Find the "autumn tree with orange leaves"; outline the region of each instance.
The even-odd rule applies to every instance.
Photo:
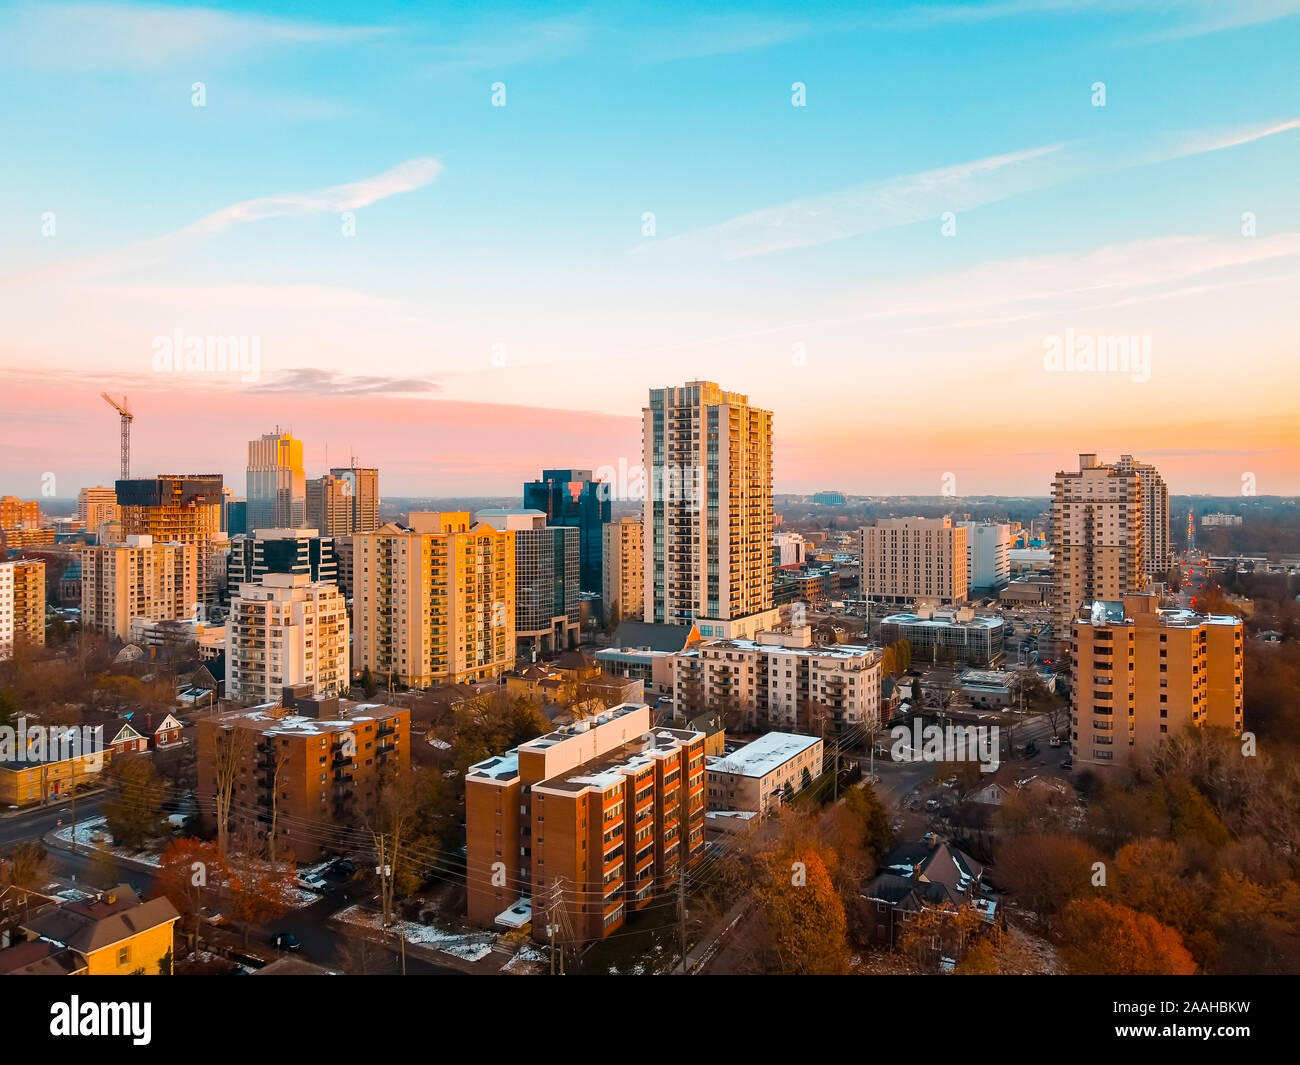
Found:
[[[1074,899],[1063,909],[1061,927],[1064,943],[1063,956],[1071,973],[1093,975],[1191,975],[1197,971],[1196,965],[1177,931],[1152,917],[1122,905],[1113,904],[1100,899]]]
[[[761,874],[755,888],[755,899],[767,931],[766,946],[774,958],[776,971],[789,975],[844,974],[848,967],[848,949],[844,908],[819,851],[814,848],[803,848],[783,855],[774,853],[764,857]]]
[[[176,840],[170,843],[161,856],[159,871],[155,880],[156,887],[175,907],[182,917],[182,923],[192,926],[192,947],[197,950],[203,907],[212,905],[219,896],[227,876],[225,868],[219,858],[215,844],[191,837]]]

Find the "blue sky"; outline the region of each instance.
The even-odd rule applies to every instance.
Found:
[[[139,463],[239,470],[244,441],[275,413],[307,441],[309,459],[363,440],[397,492],[509,490],[535,465],[602,465],[637,451],[637,415],[648,387],[710,377],[777,411],[778,489],[924,492],[954,469],[970,493],[1039,491],[1075,450],[1130,451],[1165,465],[1175,490],[1232,491],[1242,471],[1261,469],[1260,491],[1299,492],[1295,375],[1300,163],[1300,0],[1249,3],[1001,2],[996,3],[835,5],[594,5],[586,7],[371,4],[186,5],[6,4],[0,47],[0,312],[9,326],[0,346],[13,469],[0,490],[19,491],[52,466],[79,483],[110,477],[114,444],[95,405],[100,388],[135,396]],[[151,338],[176,330],[261,338],[263,373],[255,383],[158,376],[150,366]],[[1044,373],[1043,338],[1066,330],[1151,337],[1150,379]],[[439,424],[492,435],[514,405],[531,439],[457,454]],[[1024,434],[971,451],[970,434],[1029,396]],[[582,415],[603,427],[589,454],[537,455],[572,443],[547,427]],[[384,411],[432,427],[406,463]],[[926,438],[898,451],[881,446],[929,421]],[[1207,390],[1206,383],[1236,373],[1260,389]],[[356,237],[340,235],[343,207],[354,207]],[[188,438],[180,455],[172,432],[182,411]],[[806,107],[791,106],[793,83],[806,85]],[[31,442],[42,425],[69,439]],[[191,106],[192,83],[204,83],[205,107]],[[955,234],[942,235],[942,212],[956,212]],[[1093,106],[1093,83],[1105,82],[1106,107]],[[506,107],[491,106],[496,82],[505,84]]]

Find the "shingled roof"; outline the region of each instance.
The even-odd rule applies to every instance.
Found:
[[[72,902],[37,915],[22,926],[28,933],[64,946],[86,956],[160,925],[178,920],[180,915],[168,899],[161,897],[142,902],[129,885],[123,884],[98,896]]]

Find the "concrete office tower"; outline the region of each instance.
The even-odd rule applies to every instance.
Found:
[[[1167,737],[1180,734],[1186,727],[1220,727],[1240,736],[1243,726],[1243,622],[1239,617],[1199,615],[1187,610],[1160,610],[1157,595],[1142,592],[1091,605],[1088,616],[1072,624],[1073,682],[1071,696],[1071,742],[1076,768],[1137,764]]]
[[[247,529],[270,528],[301,528],[306,526],[306,480],[303,462],[303,444],[289,434],[279,432],[278,427],[276,432],[249,442],[246,481],[247,513]]]
[[[475,513],[476,520],[497,529],[513,533],[515,540],[515,619],[516,653],[518,657],[534,657],[577,647],[580,639],[579,572],[580,568],[579,529],[572,527],[547,526],[546,514],[536,510],[486,509]]]
[[[967,530],[967,565],[970,591],[991,592],[996,591],[1010,582],[1010,564],[1009,559],[1011,528],[1009,524],[971,521],[959,523]]]
[[[545,512],[548,525],[578,528],[580,535],[580,591],[599,594],[603,585],[603,526],[611,521],[612,505],[608,490],[599,482],[595,481],[591,470],[569,469],[543,470],[542,480],[524,483],[524,508]]]
[[[612,625],[627,619],[642,620],[644,609],[644,527],[640,519],[625,517],[618,522],[605,525],[603,529],[604,544],[603,575],[604,584],[602,594],[606,619]]]
[[[45,562],[40,560],[19,559],[11,562],[0,561],[0,660],[12,657],[16,643],[22,642],[32,646],[45,646]]]
[[[1120,601],[1128,593],[1141,590],[1146,586],[1144,547],[1143,486],[1138,472],[1099,463],[1094,453],[1079,455],[1079,472],[1058,471],[1053,483],[1052,528],[1052,555],[1055,579],[1051,615],[1054,642],[1059,647],[1069,646],[1071,621],[1096,600]]]
[[[198,603],[216,605],[224,592],[227,538],[221,531],[221,515],[223,492],[222,475],[166,475],[117,481],[115,491],[121,514],[123,536],[150,536],[155,543],[177,543],[194,545]]]
[[[95,486],[82,488],[78,494],[77,512],[79,520],[85,523],[85,531],[98,536],[102,525],[120,521],[121,513],[114,487]]]
[[[859,531],[861,563],[860,589],[862,597],[878,602],[897,604],[923,599],[942,604],[959,604],[965,601],[969,587],[967,564],[967,529],[948,518],[905,517],[878,520]]]
[[[259,582],[268,573],[302,574],[314,582],[337,583],[339,566],[333,538],[318,535],[315,529],[262,529],[248,535],[231,539],[226,575],[228,589],[232,597],[240,584]]]
[[[643,416],[643,461],[646,479],[643,512],[645,534],[644,621],[653,623],[697,625],[704,637],[743,638],[776,625],[780,612],[773,609],[771,551],[773,529],[772,412],[751,407],[746,396],[724,391],[713,382],[695,381],[680,387],[652,389]]]
[[[226,635],[226,695],[233,700],[258,702],[278,699],[285,687],[308,685],[312,694],[339,694],[349,687],[349,625],[345,601],[334,582],[313,582],[307,574],[264,573],[258,583],[241,584],[232,600]]]
[[[378,528],[378,470],[371,468],[333,468],[327,475],[307,482],[307,524],[325,535],[335,537],[348,536],[358,532],[371,532]]]
[[[149,535],[127,536],[126,543],[83,547],[79,552],[81,567],[81,617],[83,626],[88,630],[129,639],[132,619],[143,618],[153,621],[177,620],[194,617],[197,602],[197,548],[195,544],[155,543]]]
[[[391,673],[393,681],[419,688],[491,678],[512,667],[515,660],[515,534],[482,523],[472,524],[468,512],[412,512],[408,527],[393,523],[353,537],[353,666],[359,670],[368,668],[382,687]]]
[[[1137,472],[1142,484],[1142,520],[1144,571],[1148,580],[1163,581],[1172,563],[1173,555],[1170,534],[1170,505],[1167,485],[1154,466],[1137,461],[1130,455],[1122,455],[1116,467],[1123,472]]]

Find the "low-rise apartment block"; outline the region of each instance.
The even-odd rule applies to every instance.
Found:
[[[287,699],[198,721],[198,803],[205,830],[215,831],[219,773],[226,772],[233,785],[229,827],[232,834],[265,841],[275,824],[276,853],[291,853],[297,862],[317,861],[331,840],[342,838],[335,830],[356,825],[378,803],[381,781],[407,773],[410,767],[409,710],[378,703],[356,703],[331,697],[301,698],[290,693]]]
[[[760,632],[755,640],[712,640],[676,654],[674,681],[675,707],[691,716],[712,709],[737,718],[748,728],[782,727],[793,728],[808,718],[810,703],[824,707],[836,728],[873,727],[879,722],[881,689],[881,649],[873,647],[847,644],[814,645],[811,626],[800,626],[788,632]]]
[[[764,817],[821,775],[823,766],[823,741],[817,737],[775,732],[771,732],[729,754],[706,759],[708,810],[748,811]]]
[[[646,704],[623,704],[471,766],[466,777],[466,804],[469,919],[485,926],[518,926],[531,919],[533,938],[545,942],[554,928],[558,938],[593,940],[609,934],[624,924],[631,912],[648,906],[656,896],[676,890],[678,878],[704,856],[704,733],[690,729],[652,728],[650,710]]]

